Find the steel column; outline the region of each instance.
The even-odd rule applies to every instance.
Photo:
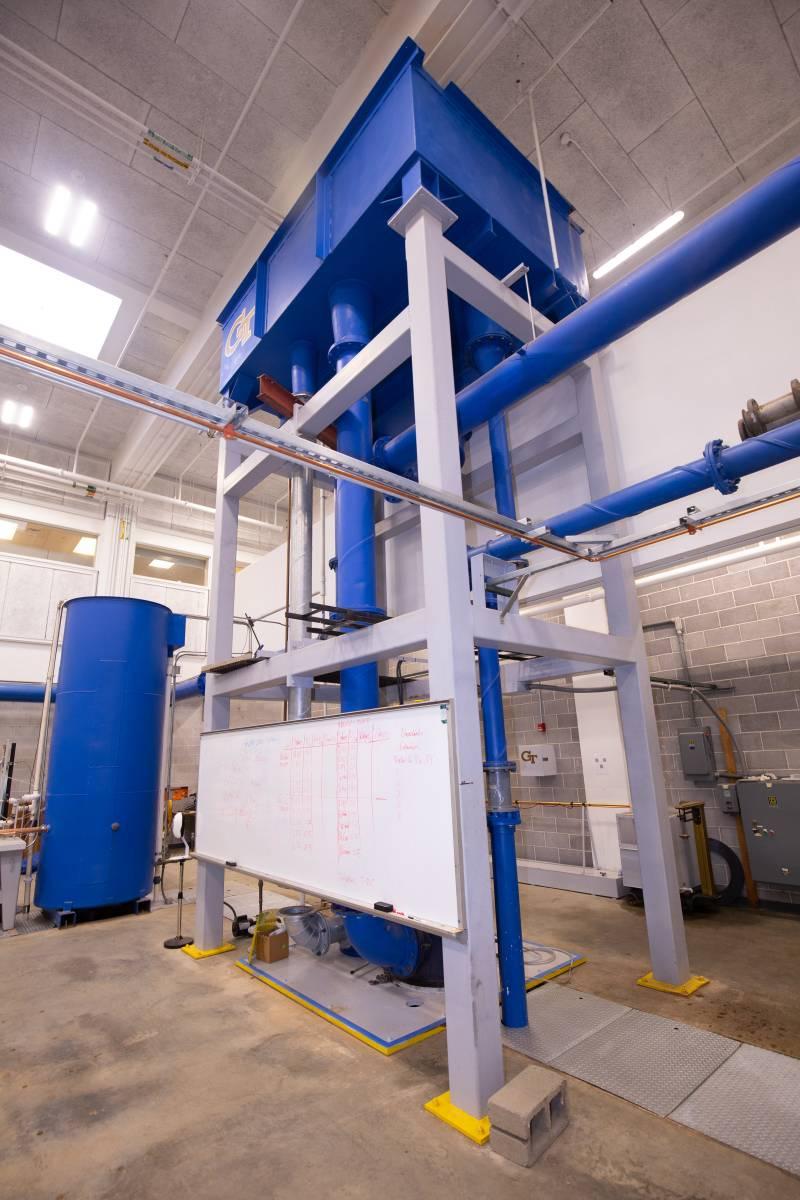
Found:
[[[290,520],[287,552],[288,592],[289,611],[300,614],[309,612],[312,598],[312,546],[313,488],[311,472],[307,467],[293,468],[290,478]],[[306,400],[315,391],[314,348],[310,342],[298,342],[291,349],[291,373],[292,391],[298,399]],[[311,714],[313,683],[313,678],[306,683],[292,683],[287,689],[287,716],[289,720],[308,718]],[[288,646],[293,649],[308,640],[304,621],[292,619],[288,623]]]
[[[457,938],[443,938],[450,1101],[457,1107],[476,1117],[485,1116],[488,1099],[503,1083],[503,1072],[486,824],[465,533],[462,522],[438,511],[421,512],[421,533],[431,697],[454,700],[454,729],[458,767],[465,932]],[[451,212],[431,195],[420,188],[392,219],[391,226],[406,237],[415,415],[419,437],[419,473],[426,482],[461,496],[462,485],[456,420],[443,231],[455,218]]]
[[[652,973],[656,980],[679,988],[691,979],[673,844],[668,823],[668,805],[647,658],[634,581],[632,558],[626,557],[604,561],[601,566],[610,634],[630,639],[633,661],[615,666],[621,724],[641,865],[642,885]],[[590,493],[600,495],[617,482],[618,470],[614,441],[602,376],[595,359],[577,380],[578,411],[582,426]]]
[[[241,462],[244,446],[229,439],[220,439],[216,495],[216,511],[209,596],[208,659],[211,663],[228,660],[233,654],[234,611],[239,501],[225,494],[225,477]],[[198,859],[197,871],[194,942],[199,951],[219,948],[224,942],[224,866]],[[203,730],[210,731],[229,727],[230,701],[227,697],[214,695],[215,676],[208,678],[203,708]]]

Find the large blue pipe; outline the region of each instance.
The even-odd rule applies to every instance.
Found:
[[[521,819],[518,809],[511,808],[510,776],[512,765],[508,760],[499,655],[497,649],[482,647],[478,650],[480,693],[486,759],[485,764],[490,795],[487,817],[492,851],[493,884],[501,989],[502,1022],[506,1027],[523,1028],[528,1024],[520,903],[515,841],[515,830]],[[489,425],[491,456],[496,508],[501,514],[514,517],[516,512],[506,418],[502,413],[492,418]],[[470,355],[477,371],[484,373],[501,361],[511,348],[510,340],[495,324],[473,309],[467,315]],[[496,607],[496,598],[491,594],[487,596],[487,605]]]
[[[337,606],[378,613],[375,562],[374,498],[372,492],[362,486],[340,479],[336,485],[335,524],[337,567]],[[366,287],[357,281],[343,282],[333,288],[330,297],[334,341],[329,354],[330,361],[338,373],[371,338],[371,298]],[[371,395],[367,394],[358,400],[337,422],[337,448],[343,453],[368,462],[373,461]],[[377,707],[379,703],[378,663],[368,663],[341,671],[340,686],[341,711],[346,712]]]
[[[8,681],[0,684],[0,702],[44,703],[45,684]],[[204,695],[205,691],[205,672],[195,677],[177,683],[175,694],[178,701]],[[53,684],[51,698],[55,700],[57,692],[57,685]]]
[[[464,389],[457,395],[457,415],[460,435],[472,431],[525,396],[551,382],[581,362],[800,226],[800,158],[793,159],[620,281]],[[379,465],[400,472],[416,460],[416,430],[412,427],[381,445],[378,455]]]
[[[622,489],[594,502],[583,504],[542,523],[554,533],[563,537],[584,533],[713,487],[725,494],[734,491],[739,479],[800,456],[800,419],[787,425],[727,448],[718,441],[708,443],[702,458],[674,468]],[[471,554],[487,552],[501,558],[514,558],[535,548],[524,540],[503,536],[471,550]]]

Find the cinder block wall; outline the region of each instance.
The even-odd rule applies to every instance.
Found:
[[[800,771],[800,549],[793,549],[643,587],[638,592],[643,625],[679,618],[684,624],[686,649],[693,680],[734,688],[730,694],[709,697],[715,706],[727,709],[730,725],[743,752],[747,773]],[[571,800],[583,798],[581,766],[574,701],[567,695],[546,692],[506,697],[511,757],[517,757],[519,744],[538,739],[556,743],[560,771],[556,780],[514,779],[513,792],[522,804],[535,800]],[[714,784],[692,784],[683,778],[678,751],[678,733],[694,726],[688,694],[654,689],[654,696],[669,803],[702,795],[705,800],[710,834],[738,849],[734,818],[721,811],[721,788]],[[531,808],[523,810],[523,823],[518,835],[520,855],[538,860],[575,864],[582,856],[580,814],[568,809]],[[673,630],[646,631],[651,674],[678,679],[683,677],[679,647]],[[725,770],[718,723],[698,701],[699,724],[712,728],[719,770]],[[800,904],[800,889],[779,889],[760,886],[763,898]],[[535,734],[541,710],[548,727],[546,735]]]

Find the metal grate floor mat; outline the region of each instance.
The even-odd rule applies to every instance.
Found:
[[[553,1060],[553,1066],[663,1116],[667,1115],[734,1053],[740,1043],[675,1021],[632,1009]]]
[[[671,1114],[673,1120],[792,1173],[800,1176],[800,1140],[798,1136],[800,1105],[800,1061],[774,1052],[743,1044],[728,1060]]]
[[[506,1045],[532,1059],[548,1064],[560,1055],[630,1010],[625,1006],[552,983],[541,986],[528,994],[529,1026],[524,1029],[503,1029],[503,1040]]]

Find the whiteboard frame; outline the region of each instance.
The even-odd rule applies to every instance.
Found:
[[[338,721],[351,717],[355,718],[370,714],[379,715],[405,708],[447,708],[447,729],[450,788],[450,805],[452,821],[458,925],[453,927],[383,911],[341,895],[326,894],[322,897],[312,884],[270,874],[229,861],[194,851],[192,856],[199,861],[213,863],[255,878],[317,896],[321,899],[403,925],[447,937],[457,937],[464,932],[463,858],[457,773],[458,768],[454,735],[454,702],[450,700],[431,700],[408,705],[387,705],[376,708],[295,720],[271,722],[201,732],[201,740],[222,737],[227,734],[279,727],[304,726],[310,719],[315,722]],[[200,783],[198,779],[198,809],[200,802]]]

